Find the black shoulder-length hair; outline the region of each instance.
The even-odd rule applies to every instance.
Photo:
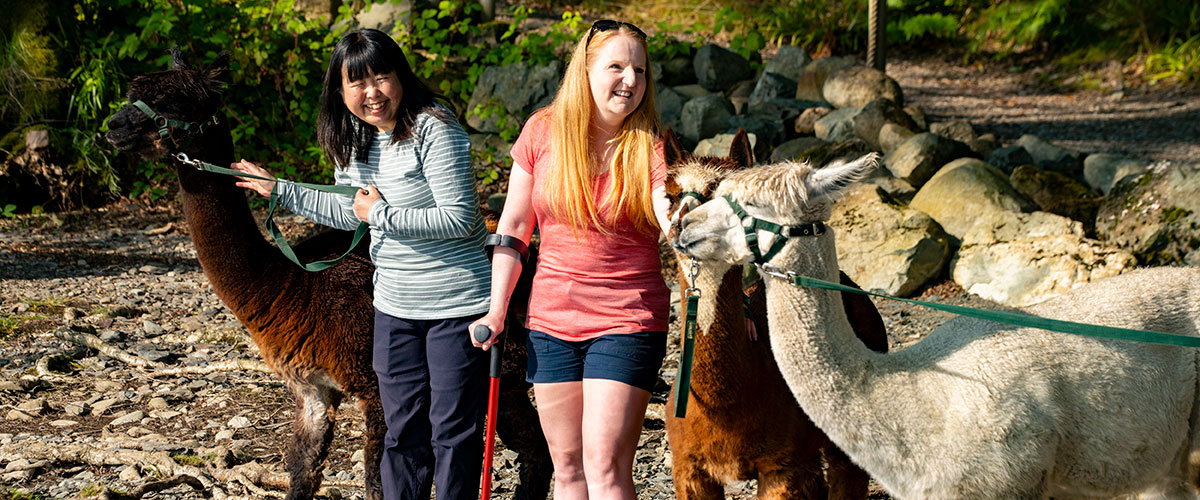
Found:
[[[376,129],[352,114],[345,105],[342,95],[342,68],[345,67],[350,81],[361,79],[371,73],[378,75],[395,71],[402,90],[396,125],[392,132],[392,143],[411,137],[415,117],[423,109],[432,105],[439,96],[417,78],[411,68],[403,51],[391,37],[380,31],[372,29],[362,29],[345,34],[335,46],[326,71],[317,125],[318,141],[327,159],[339,168],[347,168],[353,155],[355,160],[365,161],[371,141],[377,133]]]

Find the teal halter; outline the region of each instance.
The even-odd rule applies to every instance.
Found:
[[[207,127],[219,123],[219,115],[215,114],[209,119],[202,122],[189,122],[168,118],[156,112],[139,99],[131,104],[152,120],[158,127],[158,131],[161,138],[165,139],[170,136],[170,129],[174,128],[183,131],[184,135],[183,143],[176,145],[180,149],[188,147],[196,135],[202,135]]]
[[[826,230],[825,225],[819,221],[809,224],[794,226],[786,226],[759,219],[749,215],[740,205],[729,196],[725,194],[724,198],[742,222],[746,241],[754,257],[754,264],[766,264],[784,247],[789,237],[801,237],[818,236],[824,234]],[[761,230],[775,234],[771,245],[766,254],[762,254],[760,250],[757,232]]]

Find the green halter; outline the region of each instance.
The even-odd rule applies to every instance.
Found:
[[[189,122],[168,118],[156,112],[140,99],[131,104],[152,120],[158,127],[158,131],[161,138],[165,139],[170,136],[170,129],[174,128],[183,131],[184,135],[183,143],[177,145],[178,150],[189,146],[195,136],[202,135],[207,126],[219,124],[219,114],[214,114],[210,119],[200,122]]]
[[[746,241],[755,259],[753,263],[758,264],[766,264],[781,250],[790,237],[811,236],[818,236],[824,234],[826,229],[823,223],[819,221],[809,224],[794,226],[786,226],[752,217],[736,202],[727,194],[724,198],[742,222]],[[761,230],[775,234],[771,245],[766,254],[761,254],[757,233]]]

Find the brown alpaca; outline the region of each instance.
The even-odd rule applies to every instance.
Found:
[[[750,308],[759,339],[751,341],[746,330],[743,307],[742,267],[733,267],[720,278],[702,273],[696,282],[702,293],[686,418],[674,417],[674,390],[668,400],[667,434],[672,451],[675,492],[678,500],[723,499],[723,484],[738,480],[757,479],[757,499],[864,499],[869,477],[834,446],[800,409],[779,371],[769,347],[765,297],[760,286],[750,292]],[[751,166],[753,160],[748,138],[741,130],[733,141],[729,158],[694,157],[683,152],[671,131],[667,131],[665,153],[671,167],[666,189],[673,200],[672,220],[677,222],[693,203],[679,195],[688,190],[707,197],[726,173]],[[843,295],[846,312],[859,338],[872,350],[887,352],[885,325],[871,301],[862,295]],[[681,261],[679,277],[682,288],[688,283]],[[842,283],[855,286],[843,272]],[[672,222],[672,237],[678,230],[677,223]],[[822,456],[828,469],[822,475]]]
[[[366,499],[381,500],[379,465],[385,429],[375,373],[372,368],[372,265],[363,252],[353,253],[339,264],[322,272],[308,273],[289,261],[264,239],[249,209],[244,191],[234,185],[234,178],[200,171],[166,158],[178,175],[184,211],[199,262],[217,295],[249,331],[267,365],[284,380],[296,399],[294,433],[286,458],[291,480],[286,499],[312,499],[321,482],[323,469],[333,435],[336,410],[346,395],[356,398],[365,417],[365,443]],[[215,165],[228,165],[234,160],[231,134],[221,115],[222,103],[218,84],[227,71],[227,56],[223,54],[205,70],[190,70],[174,49],[172,70],[137,77],[130,83],[129,101],[140,100],[168,119],[199,123],[218,117],[217,123],[185,140],[186,131],[173,126],[168,137],[160,137],[156,123],[132,106],[126,106],[109,120],[108,140],[117,148],[160,159],[177,150]],[[523,431],[539,424],[527,396],[510,382],[506,393],[519,395],[502,402],[499,432],[510,448],[519,450],[523,464],[521,498],[544,500],[549,485],[549,456],[540,434]],[[329,258],[349,244],[348,232],[329,232],[295,246],[296,254],[306,261]],[[515,427],[525,433],[505,434],[505,430]],[[512,348],[515,356],[524,352]]]

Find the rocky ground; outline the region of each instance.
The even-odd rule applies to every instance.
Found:
[[[180,473],[210,477],[220,492],[232,497],[276,496],[293,410],[289,394],[273,375],[247,368],[163,376],[169,369],[200,371],[226,361],[256,362],[258,353],[245,331],[215,297],[199,267],[174,200],[162,200],[152,207],[121,203],[99,210],[21,217],[0,221],[0,405],[0,500],[19,491],[46,498],[93,496],[106,486],[129,492]],[[1200,161],[1200,102],[1194,91],[1127,89],[1104,92],[1045,91],[1035,70],[1011,74],[1005,68],[962,66],[928,58],[892,62],[888,71],[903,85],[908,102],[923,107],[933,119],[967,119],[979,133],[996,133],[1003,143],[1027,132],[1084,152],[1122,152],[1155,159]],[[640,499],[673,499],[669,454],[663,430],[664,401],[678,364],[678,352],[670,352],[648,415],[635,466]],[[361,498],[361,418],[355,405],[343,405],[327,470],[326,496]],[[896,348],[915,342],[950,315],[877,299]],[[918,298],[974,306],[992,306],[947,281],[924,290]],[[512,491],[515,468],[502,450],[497,497]],[[753,481],[727,487],[727,498],[750,498],[755,490]],[[170,498],[199,498],[192,486],[180,485],[159,493]],[[313,230],[288,215],[283,224],[293,237]],[[79,333],[89,333],[101,342],[82,346]]]

